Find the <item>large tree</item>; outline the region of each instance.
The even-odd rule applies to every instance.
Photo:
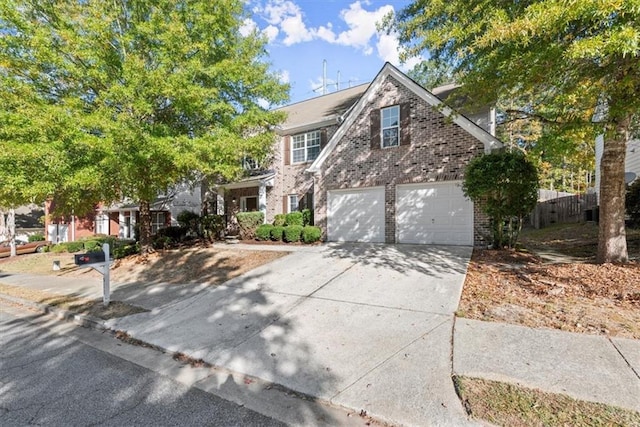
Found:
[[[256,32],[248,34],[241,30],[246,14],[242,0],[143,0],[139,1],[65,0],[54,1],[6,0],[0,6],[0,140],[0,205],[12,205],[26,198],[33,202],[52,197],[59,214],[86,213],[99,201],[106,203],[129,199],[140,205],[140,234],[142,251],[150,250],[150,205],[159,193],[185,179],[199,179],[207,175],[221,175],[231,179],[239,173],[242,155],[260,156],[268,150],[274,139],[273,127],[283,118],[263,105],[283,103],[287,98],[288,88],[271,72],[265,58],[265,40]]]
[[[507,101],[525,107],[519,112],[544,122],[547,139],[567,138],[568,134],[599,132],[605,136],[604,151],[601,163],[600,210],[600,232],[597,258],[599,262],[624,262],[628,261],[624,219],[624,170],[625,148],[640,111],[640,0],[550,0],[508,1],[464,0],[416,0],[389,21],[389,27],[398,32],[404,48],[403,57],[416,55],[428,50],[433,60],[452,65],[468,91],[472,91],[479,103]]]

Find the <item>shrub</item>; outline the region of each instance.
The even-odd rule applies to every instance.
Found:
[[[128,243],[128,244],[116,246],[113,250],[113,258],[118,259],[123,258],[127,256],[132,255],[139,253],[139,245],[136,243]]]
[[[282,226],[273,226],[270,233],[271,237],[271,240],[278,241],[282,241],[284,232],[284,227]]]
[[[538,175],[536,167],[522,153],[503,151],[484,155],[472,159],[465,170],[465,176],[462,188],[465,195],[473,201],[478,203],[483,212],[491,219],[492,229],[492,244],[495,249],[501,249],[507,246],[511,248],[515,247],[519,233],[522,227],[524,216],[528,215],[536,205],[538,194]]]
[[[272,230],[274,226],[270,224],[261,224],[256,230],[256,239],[259,240],[263,241],[270,240],[271,236],[271,230]]]
[[[225,219],[223,215],[212,215],[203,216],[201,220],[202,236],[210,240],[216,240],[222,237],[222,233],[225,228]]]
[[[158,230],[155,236],[158,237],[167,237],[176,242],[180,241],[186,236],[188,229],[183,227],[177,226],[170,226]]]
[[[189,232],[193,232],[200,236],[200,230],[201,218],[198,214],[188,210],[184,210],[178,214],[176,219],[181,227],[185,228]]]
[[[292,226],[294,225],[303,226],[303,216],[302,212],[296,211],[297,212],[293,212],[286,214],[286,226]]]
[[[302,239],[304,243],[313,243],[319,241],[321,238],[322,233],[320,227],[310,226],[305,226],[302,230]]]
[[[171,237],[167,236],[160,236],[156,235],[153,239],[152,241],[152,245],[154,249],[166,249],[172,246],[175,242]]]
[[[300,241],[301,236],[303,228],[303,226],[299,225],[289,225],[291,226],[286,226],[284,229],[284,240],[287,242],[291,242],[291,243]]]
[[[240,238],[246,240],[250,240],[255,239],[255,232],[258,226],[264,222],[264,216],[262,212],[239,212],[236,216],[240,230]]]
[[[28,236],[28,242],[31,242],[44,241],[45,239],[44,235],[40,233],[38,233]]]
[[[276,226],[285,226],[286,220],[286,214],[276,214],[274,220],[273,225]]]
[[[68,252],[72,253],[82,251],[84,248],[84,243],[81,241],[75,241],[73,242],[68,242],[66,243]]]
[[[88,240],[84,242],[84,249],[87,251],[98,251],[102,250],[102,245],[100,241],[96,240]]]
[[[304,209],[302,210],[303,222],[303,226],[313,225],[313,212],[309,209]]]

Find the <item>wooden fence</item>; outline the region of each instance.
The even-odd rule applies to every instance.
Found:
[[[566,196],[540,201],[530,215],[530,222],[533,227],[537,229],[546,227],[555,223],[563,223],[578,222],[586,220],[596,220],[597,215],[595,212],[597,205],[597,196],[594,192],[593,194],[586,194]]]

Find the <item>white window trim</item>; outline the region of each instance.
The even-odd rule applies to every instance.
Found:
[[[290,145],[291,143],[290,152],[290,164],[298,164],[310,162],[314,160],[309,158],[309,149],[313,147],[321,148],[321,140],[322,136],[321,131],[317,130],[291,136]],[[294,149],[294,138],[299,137],[304,136],[304,147]],[[304,159],[299,161],[294,161],[294,152],[297,151],[301,151],[301,149],[304,153]],[[309,139],[317,140],[317,144],[309,145]],[[309,138],[312,134],[315,138]],[[317,134],[317,138],[315,137]]]
[[[399,104],[387,107],[380,109],[380,144],[381,148],[392,148],[400,146],[400,131],[401,133],[400,124],[400,115],[401,113]],[[392,109],[397,110],[397,125],[395,126],[384,127],[384,111]],[[397,127],[397,134],[396,143],[392,145],[384,146],[384,131],[387,129],[393,129]]]
[[[167,213],[163,211],[152,211],[151,214],[151,228],[152,234],[156,234],[159,230],[165,228],[166,226],[166,217]],[[159,221],[159,217],[161,213],[162,215],[162,221]]]
[[[243,196],[241,197],[240,198],[240,211],[243,212],[247,212],[247,199],[253,198],[256,199],[256,206],[258,206],[258,196]]]
[[[299,200],[297,194],[289,194],[287,198],[287,213],[291,213],[298,210],[299,205]],[[296,201],[296,209],[294,210],[292,209],[292,205],[291,201],[292,197],[295,197]]]

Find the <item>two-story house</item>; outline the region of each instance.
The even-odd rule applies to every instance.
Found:
[[[271,164],[243,180],[222,186],[225,210],[230,219],[237,211],[264,211],[266,222],[272,222],[276,214],[309,208],[314,212],[315,224],[321,227],[328,241],[337,241],[470,245],[484,243],[488,222],[473,203],[464,197],[460,186],[466,166],[471,158],[503,146],[494,136],[495,114],[490,107],[470,114],[462,105],[456,112],[444,103],[454,90],[454,85],[427,91],[388,62],[372,82],[283,107],[288,116],[277,132],[279,136]]]

